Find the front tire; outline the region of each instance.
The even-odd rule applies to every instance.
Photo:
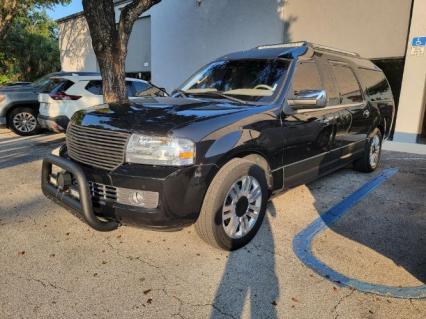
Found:
[[[379,129],[376,128],[370,135],[366,143],[364,152],[361,158],[354,162],[354,168],[359,171],[368,173],[376,170],[379,165],[381,156],[382,140],[382,135]]]
[[[259,166],[254,163],[247,160],[238,158],[230,161],[218,172],[211,183],[204,199],[199,218],[195,224],[195,228],[200,237],[205,241],[211,245],[222,249],[232,251],[240,248],[248,244],[258,231],[262,223],[266,210],[268,198],[268,188],[264,170]]]
[[[37,112],[33,108],[25,107],[18,107],[13,109],[8,116],[8,127],[14,132],[19,135],[24,136],[28,136],[37,134],[41,128],[37,120]]]

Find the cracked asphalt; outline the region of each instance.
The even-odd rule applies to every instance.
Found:
[[[155,232],[136,228],[124,227],[109,233],[95,232],[75,217],[43,196],[40,189],[41,157],[63,142],[63,135],[43,135],[27,138],[18,137],[6,130],[0,130],[0,318],[363,318],[426,318],[426,299],[401,299],[363,293],[351,288],[339,286],[320,276],[302,263],[293,252],[292,243],[294,236],[325,212],[379,173],[361,174],[347,168],[308,185],[301,186],[273,199],[269,205],[267,217],[256,238],[244,249],[229,253],[212,248],[200,240],[192,227],[176,232]],[[313,251],[317,257],[335,270],[347,276],[372,283],[409,287],[424,285],[426,281],[426,156],[384,152],[381,169],[395,166],[399,172],[371,193],[328,229],[317,236],[313,243]]]

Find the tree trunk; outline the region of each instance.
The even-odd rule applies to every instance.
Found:
[[[83,0],[83,6],[87,23],[91,34],[93,48],[99,65],[103,83],[103,94],[105,103],[114,103],[127,104],[129,103],[125,79],[125,63],[127,55],[127,48],[128,42],[134,23],[139,16],[161,0],[134,0],[121,9],[121,14],[119,23],[116,22],[113,0]]]
[[[102,50],[102,52],[98,52],[97,57],[103,82],[103,94],[105,103],[117,103],[126,104],[129,102],[125,80],[125,62],[127,54],[127,47],[121,47],[116,38],[111,50]]]

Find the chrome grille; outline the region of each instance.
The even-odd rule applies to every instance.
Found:
[[[117,200],[117,191],[116,187],[111,186],[102,184],[89,181],[88,183],[89,185],[89,190],[91,194],[92,200],[95,202],[116,202]]]
[[[108,170],[112,170],[124,162],[125,150],[129,134],[125,133],[80,126],[74,124],[70,124],[67,129],[66,138],[67,147],[69,156],[74,160],[91,166]]]

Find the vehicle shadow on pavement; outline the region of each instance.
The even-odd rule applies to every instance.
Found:
[[[381,167],[380,172],[385,166],[404,167],[404,171],[400,171],[360,201],[339,219],[333,223],[329,223],[324,219],[332,233],[329,232],[319,240],[317,250],[320,258],[332,268],[349,271],[344,275],[375,284],[384,284],[388,286],[404,287],[417,286],[422,283],[426,284],[426,205],[424,199],[426,192],[425,174],[426,166],[426,156],[421,169],[407,169],[407,162],[398,162],[390,161]],[[321,181],[315,182],[307,186],[315,200],[315,205],[318,212],[324,212],[323,200],[329,190],[326,185],[330,185],[326,178]],[[351,244],[338,238],[335,234],[340,235],[362,246]],[[346,198],[352,192],[345,194],[339,194]],[[315,243],[318,238],[313,241],[313,252]],[[400,271],[401,266],[407,273]],[[371,173],[370,179],[375,176]]]
[[[229,255],[222,278],[215,295],[213,310],[210,319],[221,318],[226,314],[234,318],[241,318],[246,304],[250,308],[250,318],[278,318],[276,310],[276,302],[279,298],[279,284],[277,276],[275,272],[275,257],[274,253],[275,249],[274,241],[270,225],[270,219],[276,216],[276,211],[272,202],[270,202],[261,228],[251,243],[242,249],[233,252]]]
[[[39,160],[43,158],[55,148],[65,142],[63,134],[58,135],[52,134],[43,134],[29,137],[20,137],[18,136],[14,137],[0,138],[0,169],[7,168]]]

